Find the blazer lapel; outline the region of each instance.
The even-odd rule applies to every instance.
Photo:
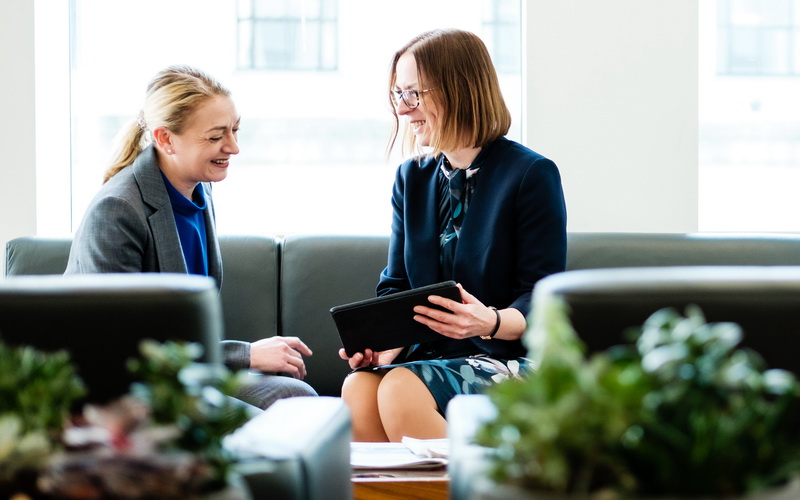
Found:
[[[219,289],[222,285],[222,266],[221,255],[215,227],[215,215],[211,192],[211,184],[203,183],[200,185],[205,191],[207,207],[204,213],[207,241],[208,264],[209,276],[215,278]]]
[[[405,256],[413,261],[405,264],[412,288],[434,283],[439,280],[439,262],[440,244],[438,231],[439,193],[438,179],[440,166],[444,157],[440,155],[438,159],[429,159],[417,168],[433,170],[430,174],[417,176],[418,184],[413,186],[407,186],[406,195],[410,199],[405,201],[406,217],[418,224],[413,232],[408,231],[405,236],[409,241],[409,247],[421,249],[419,254]]]
[[[154,209],[148,219],[154,238],[154,244],[158,261],[159,272],[187,274],[187,271],[170,201],[157,161],[155,152],[152,145],[146,148],[137,158],[133,165],[135,178],[140,188],[144,202]]]

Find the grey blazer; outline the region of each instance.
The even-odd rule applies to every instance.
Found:
[[[171,204],[157,161],[156,154],[151,144],[129,166],[124,168],[104,185],[91,202],[73,239],[65,274],[139,272],[187,273],[186,267]],[[210,184],[202,183],[208,205],[204,213],[208,245],[209,275],[215,279],[219,288],[222,283],[222,264],[215,226],[215,218]],[[238,341],[223,341],[224,363],[233,368],[249,368],[249,343]]]

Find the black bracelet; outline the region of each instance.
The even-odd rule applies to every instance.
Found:
[[[492,339],[496,334],[499,330],[501,322],[501,316],[497,308],[493,306],[488,306],[496,313],[496,323],[493,330],[487,335],[481,335],[480,338],[486,340]]]

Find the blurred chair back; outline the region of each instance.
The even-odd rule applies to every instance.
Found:
[[[88,402],[104,402],[128,392],[131,380],[125,361],[139,354],[139,342],[144,339],[189,341],[202,344],[205,350],[205,361],[217,363],[221,360],[220,345],[222,322],[220,302],[213,278],[176,274],[100,274],[75,276],[16,276],[0,280],[0,340],[10,345],[30,345],[45,351],[67,350],[89,390]]]
[[[701,266],[695,267],[624,268],[574,271],[550,276],[538,282],[534,294],[534,313],[554,298],[560,298],[567,304],[573,327],[591,352],[625,342],[624,332],[629,328],[641,326],[650,315],[661,308],[672,307],[683,313],[690,303],[700,307],[708,322],[735,322],[742,327],[744,336],[743,345],[760,353],[770,368],[784,368],[800,375],[800,294],[800,267],[790,266]]]

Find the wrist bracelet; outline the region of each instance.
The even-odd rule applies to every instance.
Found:
[[[488,340],[493,338],[499,330],[501,322],[501,316],[497,308],[493,306],[488,306],[496,313],[496,323],[493,330],[487,335],[481,335],[480,338],[484,340]]]

